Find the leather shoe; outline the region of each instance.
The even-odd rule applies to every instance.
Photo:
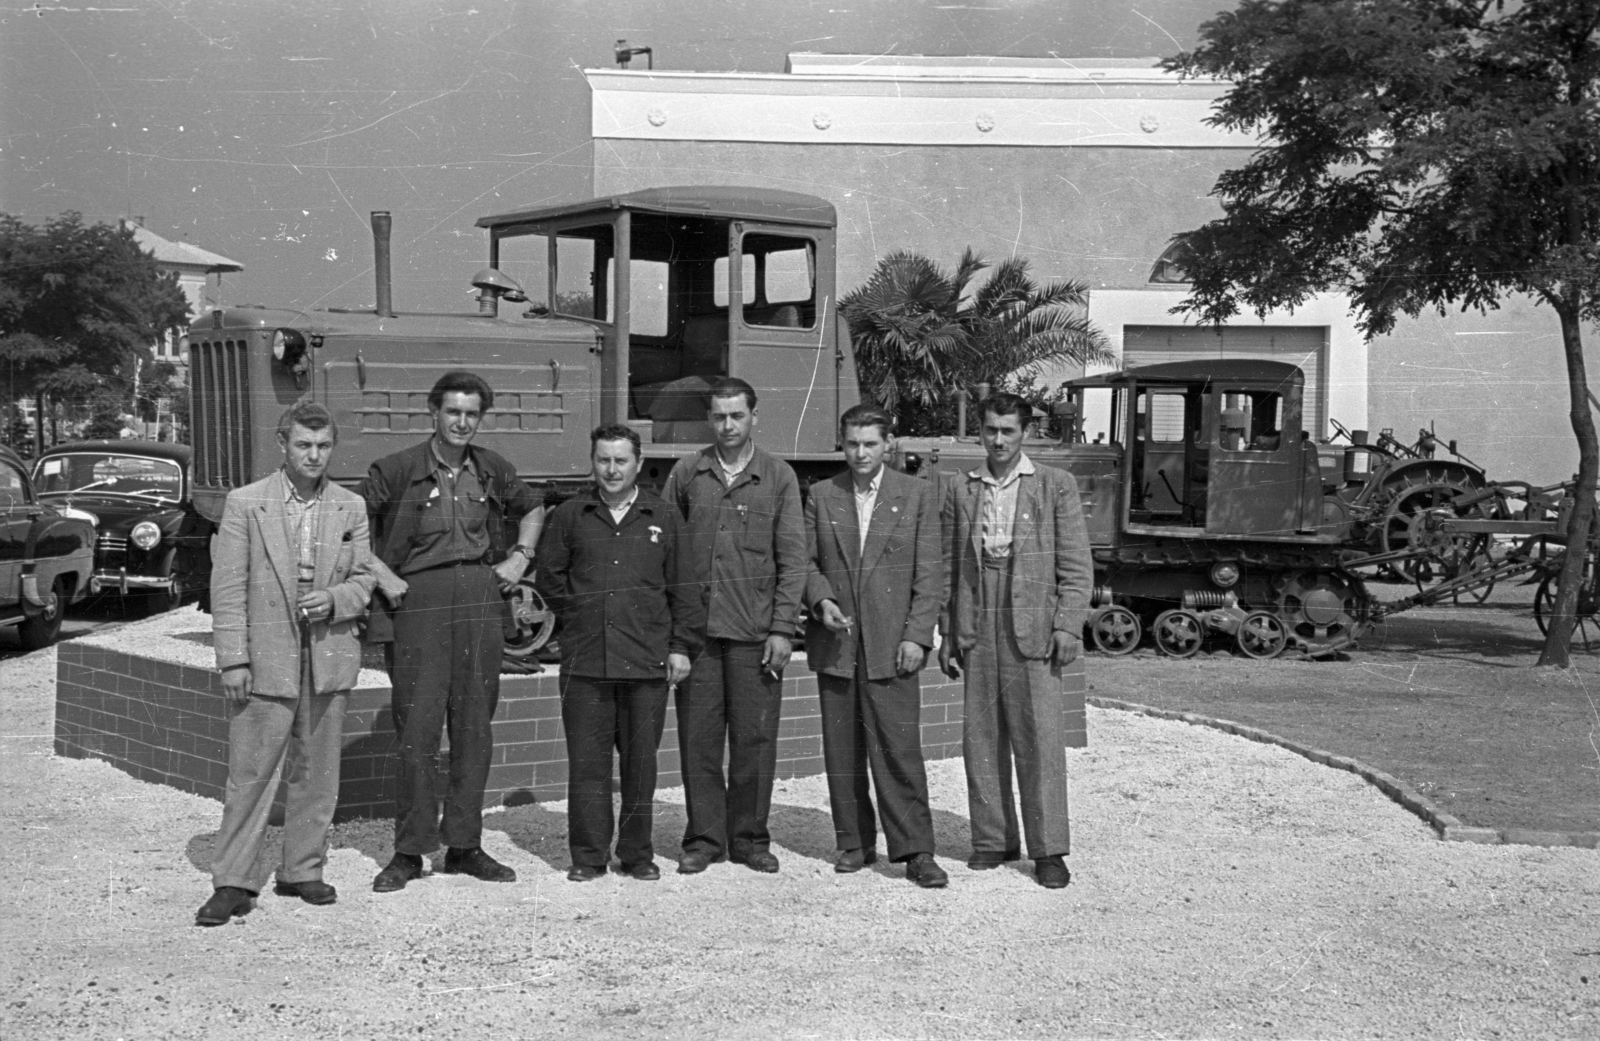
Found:
[[[858,872],[864,867],[877,861],[878,857],[875,849],[857,848],[843,851],[838,858],[834,866],[835,872],[841,874]]]
[[[1061,855],[1036,859],[1036,879],[1039,885],[1046,888],[1055,889],[1065,888],[1070,882],[1070,871],[1065,865]]]
[[[619,864],[619,873],[627,875],[637,880],[646,881],[654,881],[659,879],[661,874],[659,868],[653,860],[646,860],[630,864]]]
[[[708,850],[697,848],[684,851],[680,859],[677,874],[696,874],[705,871],[710,864],[720,862],[726,859],[725,854],[718,852],[714,853]]]
[[[605,866],[598,866],[582,864],[573,864],[567,874],[567,880],[577,882],[582,882],[594,880],[603,876],[606,870]]]
[[[1003,863],[1019,861],[1020,857],[1020,850],[1008,850],[1002,853],[990,851],[974,852],[967,861],[968,868],[975,871],[998,868]]]
[[[730,860],[735,863],[742,864],[758,872],[765,873],[777,873],[780,869],[778,858],[768,850],[753,850],[746,853],[730,855]]]
[[[408,882],[422,877],[423,873],[421,856],[396,852],[393,856],[389,864],[378,873],[373,882],[373,891],[381,893],[394,892],[404,889]]]
[[[218,926],[226,923],[233,917],[243,917],[253,909],[255,894],[239,887],[223,886],[215,889],[212,895],[196,913],[196,924],[202,926]]]
[[[906,863],[906,878],[922,888],[942,888],[948,885],[948,875],[935,861],[930,853],[916,853]]]
[[[336,902],[337,892],[334,886],[321,880],[309,880],[296,883],[278,881],[274,887],[274,893],[279,896],[298,897],[310,905],[328,905]]]
[[[465,874],[485,882],[515,882],[517,876],[513,869],[497,861],[479,847],[460,849],[448,848],[441,872],[448,874]]]

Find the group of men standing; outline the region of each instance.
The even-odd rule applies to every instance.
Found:
[[[945,488],[889,469],[893,418],[875,406],[855,406],[840,419],[847,471],[802,493],[792,468],[754,444],[758,395],[746,381],[726,377],[709,390],[713,444],[676,464],[658,497],[638,485],[641,439],[628,425],[601,426],[591,433],[592,486],[550,512],[502,456],[472,443],[494,392],[478,375],[452,371],[429,394],[434,431],[426,442],[375,462],[358,497],[325,480],[338,429],[321,405],[297,404],[279,422],[284,469],[230,495],[215,542],[212,599],[223,688],[235,703],[224,819],[214,855],[214,891],[196,921],[216,925],[249,910],[260,887],[255,863],[285,759],[292,763],[277,892],[322,905],[337,898],[320,876],[336,796],[342,703],[359,667],[358,625],[365,613],[368,640],[386,643],[399,759],[394,856],[373,881],[375,892],[395,891],[423,875],[422,856],[446,846],[442,871],[508,882],[516,875],[480,847],[508,589],[534,564],[536,586],[562,622],[560,694],[568,758],[569,880],[600,878],[615,854],[622,872],[642,881],[659,878],[652,841],[656,759],[673,694],[688,815],[677,872],[694,875],[725,859],[764,873],[781,870],[768,833],[785,667],[801,636],[818,679],[827,778],[841,874],[874,863],[880,822],[889,855],[919,887],[942,888],[920,740],[920,673],[940,627],[939,664],[950,677],[966,676],[964,745],[975,870],[1028,855],[1041,886],[1067,886],[1068,828],[1062,669],[1077,656],[1093,573],[1079,498],[1070,474],[1034,465],[1020,449],[1031,406],[1009,394],[983,404],[985,463]],[[449,728],[449,777],[441,792],[435,761],[443,728]],[[620,777],[621,818],[612,810],[613,753]],[[1019,828],[1012,785],[1013,758],[1023,807]]]

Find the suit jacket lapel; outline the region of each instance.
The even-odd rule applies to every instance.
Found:
[[[861,568],[864,572],[875,566],[887,543],[889,534],[899,521],[899,508],[904,498],[903,490],[897,481],[891,481],[890,473],[886,470],[883,475],[873,513],[869,524],[865,546],[861,556]]]
[[[297,563],[291,552],[285,530],[286,512],[280,493],[282,486],[280,482],[270,485],[266,501],[258,503],[254,511],[268,559],[287,598],[291,589],[295,586],[294,573]]]
[[[979,514],[984,485],[981,479],[973,479],[967,476],[961,504],[970,540],[974,561],[982,559],[982,534]]]
[[[1041,506],[1039,479],[1023,475],[1018,478],[1017,508],[1013,523],[1012,541],[1014,553],[1031,542],[1037,525]]]
[[[860,567],[861,559],[860,532],[856,514],[852,478],[848,472],[843,475],[843,485],[837,480],[833,482],[834,494],[828,496],[828,514],[842,554],[852,575]]]
[[[315,577],[313,585],[314,589],[326,589],[331,583],[331,574],[337,558],[338,551],[342,544],[344,504],[330,499],[328,495],[331,486],[324,489],[322,499],[317,508],[318,520],[317,543],[315,547]]]

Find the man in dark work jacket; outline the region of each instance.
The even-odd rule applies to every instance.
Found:
[[[685,519],[686,574],[701,584],[707,614],[705,647],[693,663],[690,680],[677,694],[677,722],[688,819],[678,873],[694,874],[725,858],[768,874],[779,870],[767,825],[775,776],[783,674],[791,653],[808,566],[800,488],[791,466],[758,448],[750,439],[756,420],[756,393],[746,381],[729,377],[711,386],[708,418],[717,441],[698,454],[680,459],[668,478],[661,497]]]
[[[368,640],[387,643],[394,726],[399,739],[394,856],[373,882],[375,892],[394,892],[422,875],[422,857],[444,844],[448,849],[442,870],[497,882],[515,881],[515,873],[481,849],[482,807],[492,753],[491,721],[498,699],[503,639],[504,591],[519,581],[530,563],[542,520],[542,497],[518,478],[512,464],[492,451],[471,444],[495,395],[477,374],[453,370],[439,379],[427,398],[435,430],[425,442],[375,461],[361,490],[367,500],[375,555],[410,585],[392,619],[376,610]],[[446,722],[450,728],[449,779],[441,821],[435,761]],[[517,541],[507,549],[506,524],[518,523]]]
[[[649,882],[661,876],[653,859],[652,828],[657,753],[663,731],[669,686],[685,681],[704,621],[698,587],[678,582],[679,520],[659,498],[636,487],[641,448],[639,435],[625,425],[597,427],[590,438],[595,487],[555,510],[540,544],[537,586],[562,623],[560,694],[568,761],[569,881],[587,881],[605,874],[613,835],[612,748],[619,752],[622,796],[621,817],[615,829],[621,872]]]

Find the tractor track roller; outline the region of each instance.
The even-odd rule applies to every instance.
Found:
[[[1158,648],[1162,653],[1175,658],[1189,658],[1198,653],[1202,646],[1205,630],[1205,626],[1194,612],[1183,609],[1174,609],[1161,612],[1155,619],[1152,626],[1152,634]]]
[[[1090,616],[1088,624],[1091,639],[1095,647],[1108,655],[1119,656],[1128,654],[1137,648],[1143,633],[1139,617],[1126,607],[1112,605],[1095,610]]]

